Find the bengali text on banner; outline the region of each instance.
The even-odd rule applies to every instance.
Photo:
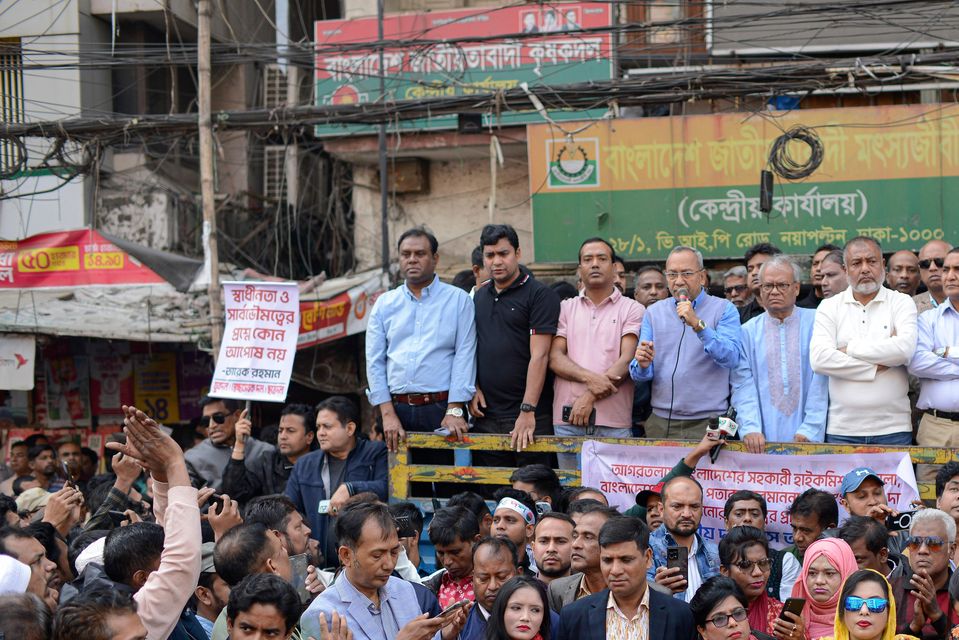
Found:
[[[713,465],[704,457],[693,476],[704,488],[703,515],[700,530],[705,539],[718,543],[725,534],[723,509],[727,499],[739,490],[748,489],[764,495],[768,506],[766,531],[772,546],[779,548],[793,543],[788,511],[795,498],[812,487],[837,495],[844,474],[859,466],[871,467],[883,478],[889,504],[901,511],[909,510],[911,501],[918,499],[919,493],[910,457],[907,453],[809,455],[761,455],[723,450]],[[586,441],[582,449],[582,485],[600,489],[607,497],[611,505],[624,510],[634,505],[636,494],[657,484],[689,450],[681,447],[643,447]],[[840,506],[840,522],[847,515]]]
[[[219,356],[210,391],[210,396],[246,400],[282,402],[286,399],[299,331],[299,294],[297,283],[230,282],[223,284],[226,322]]]

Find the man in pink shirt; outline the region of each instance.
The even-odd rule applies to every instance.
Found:
[[[161,431],[156,422],[134,407],[124,407],[126,443],[107,443],[108,447],[135,459],[153,475],[154,511],[157,523],[163,527],[163,543],[159,558],[143,558],[146,570],[133,567],[131,563],[117,563],[128,568],[121,580],[133,589],[138,615],[146,628],[148,640],[162,640],[168,637],[179,621],[182,612],[197,584],[201,565],[201,546],[200,515],[197,503],[197,490],[191,486],[182,450],[171,438]],[[104,563],[110,566],[114,553],[123,549],[111,549],[111,532],[104,549]]]
[[[579,250],[579,275],[584,287],[582,295],[562,302],[557,333],[552,343],[550,355],[550,367],[556,376],[554,384],[553,418],[555,435],[580,436],[627,437],[631,436],[631,421],[634,387],[627,369],[635,351],[645,308],[637,302],[624,296],[615,286],[614,251],[609,243],[599,237],[586,240]],[[576,454],[558,454],[559,466],[564,469],[577,469]]]

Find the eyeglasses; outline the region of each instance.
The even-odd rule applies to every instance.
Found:
[[[762,559],[753,561],[745,560],[740,561],[733,564],[742,571],[747,573],[752,571],[754,567],[758,567],[763,572],[769,571],[771,567],[771,561],[768,557]]]
[[[706,620],[707,623],[712,623],[717,628],[722,628],[726,627],[731,619],[740,622],[746,619],[748,615],[746,609],[740,607],[733,610],[729,615],[725,614],[720,614]]]
[[[782,294],[796,283],[765,283],[761,285],[762,291],[768,293],[773,291],[774,289]]]
[[[943,258],[933,258],[931,259],[927,259],[919,260],[918,263],[920,269],[927,269],[934,263],[939,269],[943,268],[945,259]]]
[[[209,427],[211,419],[217,424],[224,424],[226,419],[227,414],[221,412],[217,412],[209,416],[202,416],[199,420],[199,425],[203,427]]]
[[[723,288],[726,295],[738,294],[747,289],[747,285],[735,285],[733,286]]]
[[[854,596],[847,596],[844,603],[845,610],[851,612],[860,612],[864,603],[870,613],[881,613],[886,610],[889,602],[888,599],[880,598],[870,598],[866,599]]]
[[[909,539],[908,546],[911,551],[917,551],[925,544],[930,552],[937,552],[941,550],[945,544],[945,540],[938,536],[916,536]]]
[[[665,274],[666,278],[670,280],[674,280],[680,276],[685,279],[688,279],[704,270],[700,269],[695,271],[684,271],[680,272],[670,271],[666,271]]]

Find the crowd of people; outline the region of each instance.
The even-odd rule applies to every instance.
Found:
[[[106,459],[72,441],[54,442],[39,433],[9,446],[11,476],[0,485],[0,633],[17,638],[154,639],[476,640],[693,639],[775,638],[779,640],[959,638],[959,576],[954,575],[959,509],[959,462],[919,470],[936,485],[936,504],[899,517],[880,475],[866,467],[847,470],[838,494],[810,487],[788,509],[793,545],[771,548],[763,487],[740,487],[724,505],[725,534],[717,545],[700,534],[704,496],[695,468],[717,442],[706,427],[733,413],[748,451],[762,454],[767,442],[818,442],[953,447],[959,411],[959,251],[933,240],[916,255],[900,251],[885,260],[878,242],[864,236],[814,252],[811,289],[801,298],[802,269],[771,244],[756,245],[721,280],[723,296],[711,295],[702,255],[692,247],[675,247],[662,268],[647,265],[636,274],[630,298],[626,266],[606,240],[594,237],[581,243],[577,283],[545,285],[523,265],[517,233],[505,224],[484,227],[469,280],[452,286],[437,278],[438,242],[426,229],[410,229],[398,239],[402,285],[380,296],[371,312],[366,339],[367,396],[379,420],[364,431],[359,406],[344,396],[286,406],[272,439],[235,400],[208,397],[202,401],[201,440],[184,452],[161,425],[135,407],[124,407],[124,434],[109,441]],[[620,513],[596,487],[562,487],[556,469],[579,469],[577,455],[525,451],[541,435],[646,437],[698,441],[657,485],[636,495],[636,505]],[[507,451],[473,451],[472,464],[514,469],[508,487],[435,483],[422,488],[435,506],[428,522],[414,502],[388,503],[388,458],[409,432],[501,435],[511,443]],[[412,449],[413,463],[453,464],[450,449]],[[419,548],[424,535],[435,549],[436,571],[425,562]]]

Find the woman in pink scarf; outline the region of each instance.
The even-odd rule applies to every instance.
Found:
[[[858,570],[853,552],[846,542],[837,538],[824,538],[813,543],[806,549],[801,573],[793,589],[792,596],[807,600],[802,616],[805,623],[808,640],[815,640],[833,635],[835,618],[841,586],[847,577]]]

